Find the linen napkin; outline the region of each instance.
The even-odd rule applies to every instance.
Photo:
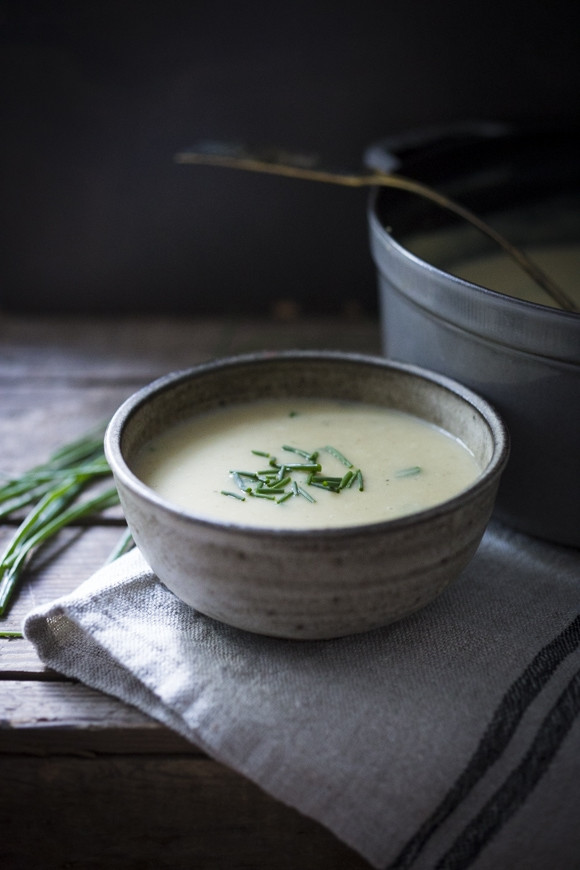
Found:
[[[257,636],[215,622],[184,605],[158,581],[137,550],[100,570],[73,593],[27,615],[24,630],[46,665],[136,706],[194,742],[214,758],[245,775],[275,797],[320,821],[376,868],[423,870],[438,868],[569,870],[580,865],[580,551],[546,544],[492,522],[472,563],[437,601],[422,611],[386,628],[335,640],[297,642]]]

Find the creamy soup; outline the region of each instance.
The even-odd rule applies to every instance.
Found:
[[[399,517],[443,502],[468,486],[481,473],[477,461],[465,445],[442,430],[406,413],[357,402],[295,399],[259,401],[207,412],[168,430],[144,447],[133,466],[137,476],[166,500],[201,517],[262,527],[317,528],[356,525]]]
[[[460,277],[477,284],[529,301],[549,306],[558,307],[548,294],[528,276],[526,272],[510,257],[502,252],[492,254],[454,263],[452,271]],[[562,245],[530,247],[526,252],[535,263],[561,287],[580,309],[580,245]]]

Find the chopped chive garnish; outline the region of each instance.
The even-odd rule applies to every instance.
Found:
[[[255,471],[231,470],[230,474],[241,493],[222,490],[222,494],[244,501],[246,496],[261,498],[282,503],[294,496],[301,496],[311,503],[317,502],[308,488],[314,488],[337,494],[357,483],[360,491],[364,490],[361,469],[355,469],[351,462],[338,450],[332,446],[320,447],[348,468],[344,475],[326,475],[319,460],[320,450],[311,451],[285,444],[282,449],[294,454],[304,461],[279,463],[276,457],[266,451],[252,450],[253,455],[270,458],[268,467]],[[305,474],[305,483],[302,487],[293,476],[299,473]]]
[[[288,445],[283,445],[282,449],[287,451],[292,452],[302,457],[311,461],[314,454],[310,451]]]
[[[221,494],[225,496],[231,497],[241,501],[245,501],[245,497],[235,492],[223,490],[221,490]]]
[[[315,474],[311,482],[314,483],[324,483],[338,486],[342,479],[342,477],[330,477],[325,474]]]
[[[235,470],[231,470],[229,474],[236,474],[242,477],[247,478],[251,480],[257,480],[257,472],[249,471]]]
[[[275,490],[284,489],[291,481],[291,476],[287,474],[287,476],[278,481],[276,481],[268,486],[270,490]]]
[[[298,484],[296,485],[297,493],[307,499],[309,502],[314,503],[316,501],[313,496],[304,489],[299,485]]]
[[[413,466],[408,468],[402,469],[395,473],[395,478],[405,478],[414,476],[418,475],[422,471],[421,467],[417,466]]]
[[[345,474],[341,480],[339,484],[339,489],[342,489],[351,485],[356,473],[349,469]]]
[[[286,469],[296,471],[316,472],[321,470],[320,464],[316,463],[292,463],[284,465]]]
[[[356,470],[358,471],[353,471],[352,475],[345,485],[344,488],[351,488],[356,480],[358,479],[358,475],[360,474],[360,470]],[[362,483],[362,476],[361,474],[360,479],[361,485]]]
[[[339,451],[335,448],[327,445],[323,449],[339,461],[348,468],[352,468],[353,464]]]
[[[233,471],[232,476],[234,481],[240,490],[245,491],[247,488],[247,484],[239,473]]]
[[[311,486],[328,491],[328,492],[339,493],[339,488],[337,484],[332,484],[327,481],[318,482],[312,481]]]

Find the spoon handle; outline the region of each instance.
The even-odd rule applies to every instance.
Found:
[[[323,166],[317,154],[304,152],[292,152],[282,149],[264,146],[248,147],[242,144],[206,140],[175,155],[175,162],[182,164],[212,165],[317,181],[354,187],[378,185],[384,182],[385,174],[375,170],[344,170]]]
[[[207,140],[176,154],[175,159],[177,163],[219,166],[342,185],[352,187],[381,186],[401,189],[424,198],[453,213],[471,224],[497,244],[563,309],[569,311],[578,311],[577,306],[559,286],[529,257],[476,215],[456,202],[428,186],[403,176],[370,169],[350,170],[332,169],[321,164],[319,157],[315,154],[290,152],[282,149],[261,146],[250,148],[242,144]]]

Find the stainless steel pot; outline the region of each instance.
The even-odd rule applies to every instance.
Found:
[[[402,191],[383,189],[372,192],[369,209],[371,248],[378,273],[384,352],[388,357],[439,371],[469,386],[490,401],[504,417],[512,436],[512,454],[499,491],[496,514],[508,524],[530,534],[572,546],[580,547],[580,315],[510,297],[489,287],[473,284],[453,274],[453,262],[492,250],[490,240],[437,207]],[[421,180],[461,202],[522,248],[533,242],[580,241],[580,131],[511,130],[494,124],[380,143],[369,150],[367,162]]]

